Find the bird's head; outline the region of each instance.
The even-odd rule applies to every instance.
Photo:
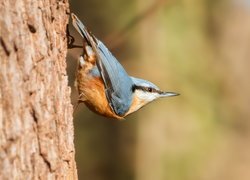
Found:
[[[136,111],[150,102],[151,102],[159,98],[175,96],[179,95],[178,93],[170,92],[166,92],[162,91],[154,84],[148,81],[142,79],[131,77],[133,82],[132,90],[133,94],[133,100],[128,114],[132,113],[132,112]]]

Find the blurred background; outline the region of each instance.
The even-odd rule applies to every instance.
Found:
[[[180,93],[181,96],[171,98],[161,99],[148,105],[137,112],[127,117],[125,121],[118,121],[101,117],[91,112],[82,103],[77,109],[74,120],[75,130],[76,157],[79,179],[94,180],[250,180],[250,84],[249,80],[250,56],[250,0],[107,0],[103,1],[93,0],[72,0],[69,7],[99,39],[103,41],[130,74],[153,82],[162,89]],[[72,103],[77,104],[77,93],[74,87],[75,72],[77,58],[82,51],[79,49],[73,49],[68,52],[68,72],[72,89]],[[80,36],[71,27],[71,32],[76,38],[77,43],[81,44]]]

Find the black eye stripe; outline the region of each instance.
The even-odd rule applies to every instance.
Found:
[[[161,94],[162,92],[154,88],[150,87],[148,87],[138,86],[134,84],[132,87],[132,92],[134,92],[136,90],[140,90],[148,92],[153,92]]]
[[[135,92],[136,88],[136,85],[132,85],[131,90],[133,92]]]

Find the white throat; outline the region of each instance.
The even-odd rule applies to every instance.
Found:
[[[157,93],[151,93],[144,91],[140,90],[136,90],[135,93],[135,95],[138,99],[140,101],[145,104],[146,104],[158,98],[159,96],[159,94]]]
[[[150,102],[158,98],[160,96],[156,93],[152,93],[146,92],[140,90],[136,90],[134,93],[133,101],[131,105],[131,107],[128,112],[127,114],[129,114],[136,111]]]

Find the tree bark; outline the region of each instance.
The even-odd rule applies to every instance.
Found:
[[[5,0],[0,2],[0,179],[77,179],[76,167],[74,157],[75,153],[73,141],[73,133],[72,106],[70,100],[70,91],[66,71],[66,61],[65,63],[67,49],[66,28],[68,21],[68,0],[40,0],[36,1],[22,0]]]

